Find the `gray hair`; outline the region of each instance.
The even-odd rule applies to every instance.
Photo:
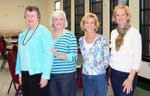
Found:
[[[50,21],[50,23],[49,23],[52,28],[53,28],[54,18],[59,17],[57,16],[61,16],[64,17],[65,23],[65,28],[68,27],[68,23],[65,12],[62,10],[56,10],[56,12],[55,10],[51,16]]]

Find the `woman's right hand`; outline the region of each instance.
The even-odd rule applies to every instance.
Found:
[[[58,53],[55,48],[51,48],[51,51],[54,55],[55,56],[57,57]]]
[[[22,79],[23,78],[19,77],[19,82],[22,86]]]
[[[109,76],[108,81],[108,85],[111,86],[112,86],[111,81]]]
[[[67,56],[64,54],[59,54],[56,50],[55,48],[51,48],[51,51],[54,55],[55,56],[60,59],[67,60]]]

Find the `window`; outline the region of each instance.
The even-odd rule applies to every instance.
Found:
[[[60,9],[60,1],[55,1],[54,4],[54,10],[56,10]]]
[[[85,35],[84,34],[80,27],[80,22],[82,18],[84,15],[84,0],[75,0],[75,34],[77,38],[77,41],[81,36]]]
[[[63,0],[63,8],[66,14],[66,16],[68,23],[68,28],[67,29],[71,30],[71,0]]]
[[[149,21],[150,13],[150,0],[140,0],[140,30],[142,37],[142,58],[145,62],[146,61],[150,62],[150,19]]]
[[[90,12],[95,13],[97,16],[99,20],[100,24],[99,33],[103,34],[102,33],[102,29],[103,23],[102,24],[103,20],[102,18],[103,14],[103,0],[90,0]]]
[[[118,4],[128,5],[128,0],[118,0]]]

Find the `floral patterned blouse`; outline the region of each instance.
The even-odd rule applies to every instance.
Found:
[[[99,36],[97,36],[95,41],[94,41],[92,46],[89,50],[89,51],[86,50],[85,41],[84,39],[86,38],[84,36],[79,39],[79,43],[81,52],[83,59],[83,64],[82,73],[86,75],[94,75],[105,74],[106,70],[105,70],[108,66],[110,59],[109,45],[108,44],[105,38],[100,34],[97,35]]]

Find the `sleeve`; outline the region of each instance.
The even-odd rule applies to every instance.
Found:
[[[67,55],[67,61],[69,61],[76,62],[78,54],[77,53],[77,42],[76,38],[73,34],[70,36],[70,40],[67,42],[69,42],[68,47],[69,53]]]
[[[103,60],[104,68],[106,69],[108,66],[110,62],[110,57],[109,44],[108,44],[106,39],[103,37],[103,44],[102,48],[103,54]]]
[[[20,50],[18,46],[17,56],[16,62],[16,66],[15,71],[17,75],[19,75],[20,78],[21,76],[21,69],[20,56]],[[18,45],[19,45],[19,39],[18,41]]]
[[[45,28],[42,33],[43,36],[41,36],[42,38],[43,54],[43,57],[41,57],[45,60],[43,60],[43,64],[42,68],[43,66],[42,72],[43,70],[42,75],[42,77],[40,78],[45,79],[50,79],[50,75],[52,68],[53,61],[53,57],[54,57],[51,51],[50,50],[53,46],[53,42],[51,33],[48,31],[49,30]]]
[[[131,67],[137,71],[138,71],[141,66],[141,62],[142,52],[142,46],[141,42],[142,44],[141,40],[141,36],[139,32],[138,31],[134,33],[134,37],[132,38],[133,40],[133,51],[132,49],[133,53],[133,57],[132,55],[133,59],[132,58],[133,62],[133,67]]]

